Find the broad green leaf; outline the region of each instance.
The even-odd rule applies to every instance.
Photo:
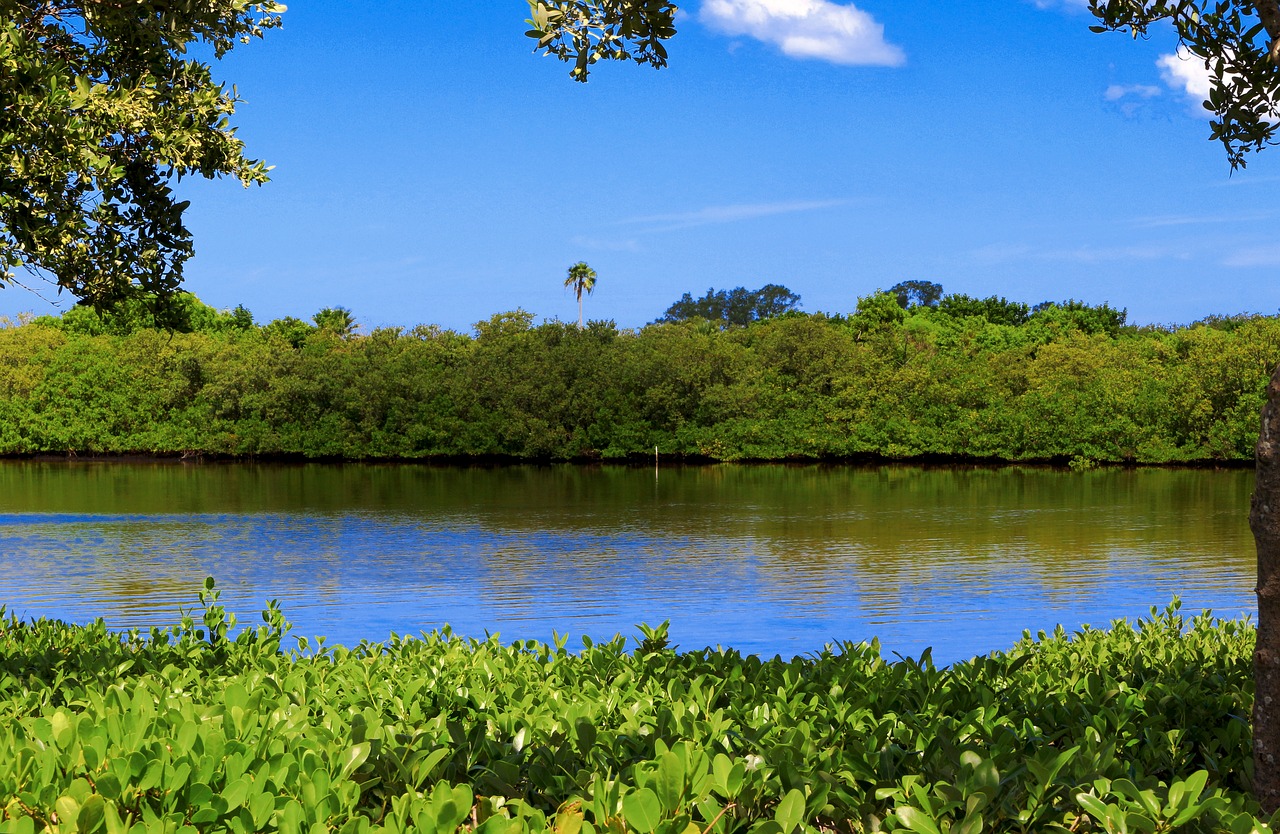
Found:
[[[784,834],[789,834],[804,821],[805,815],[805,798],[802,792],[797,789],[793,789],[785,795],[776,808],[774,818],[781,828]]]
[[[75,825],[79,813],[80,807],[79,803],[72,797],[63,795],[54,802],[54,808],[60,823],[69,826]]]
[[[922,810],[912,807],[901,807],[894,810],[895,815],[904,827],[917,834],[941,834],[936,822]]]
[[[275,797],[268,793],[263,792],[251,797],[248,803],[248,807],[250,811],[255,829],[262,830],[266,825],[275,808]]]
[[[227,786],[221,795],[231,811],[244,805],[254,787],[249,777],[242,777]]]
[[[78,834],[92,834],[105,826],[105,814],[106,802],[102,796],[95,793],[87,798],[80,807],[75,819],[75,823]]]
[[[338,779],[349,779],[356,770],[368,759],[372,747],[369,742],[362,742],[349,748],[342,757]]]
[[[1075,798],[1078,805],[1088,813],[1097,822],[1101,823],[1108,819],[1108,805],[1097,797],[1090,794],[1082,793],[1078,793]]]
[[[681,808],[684,790],[685,776],[685,765],[682,759],[670,750],[661,755],[655,775],[651,785],[664,811],[671,814]]]
[[[1198,770],[1186,779],[1175,781],[1169,786],[1167,802],[1165,808],[1165,814],[1170,816],[1182,809],[1184,805],[1193,804],[1198,800],[1204,789],[1208,778],[1208,772],[1204,770]]]
[[[642,834],[647,834],[655,830],[661,818],[661,804],[656,794],[648,788],[641,788],[624,796],[622,801],[623,807],[623,814],[629,826]]]

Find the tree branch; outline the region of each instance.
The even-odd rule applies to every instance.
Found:
[[[1271,44],[1268,53],[1273,63],[1280,63],[1280,0],[1256,0],[1256,8],[1260,19],[1271,40]]]

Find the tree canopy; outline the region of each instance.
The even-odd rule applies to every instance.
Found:
[[[677,302],[670,306],[658,322],[672,323],[700,319],[718,323],[722,326],[739,326],[774,317],[796,309],[800,302],[800,296],[781,285],[771,283],[751,292],[742,287],[720,291],[710,288],[704,296],[695,300],[687,291]]]
[[[176,199],[170,184],[188,175],[235,177],[246,185],[267,181],[267,165],[248,158],[228,121],[238,101],[235,92],[214,81],[209,63],[188,56],[195,46],[216,58],[280,25],[283,4],[226,0],[174,3],[167,0],[140,0],[126,4],[70,0],[0,0],[0,171],[0,285],[36,286],[18,279],[18,269],[100,307],[136,294],[164,302],[180,287],[184,262],[193,254],[191,236],[182,219],[187,204]]]
[[[675,35],[674,18],[678,6],[667,0],[529,0],[530,12],[528,36],[537,40],[537,49],[573,65],[570,74],[575,81],[587,82],[591,65],[601,60],[630,60],[659,69],[667,65],[667,51],[662,42]]]
[[[905,309],[915,306],[936,307],[943,294],[943,287],[935,282],[916,280],[907,280],[894,285],[888,291],[896,296],[899,305]]]

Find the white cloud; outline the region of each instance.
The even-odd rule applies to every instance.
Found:
[[[870,15],[852,5],[835,3],[828,0],[703,0],[699,18],[708,26],[733,36],[748,36],[776,46],[789,57],[823,60],[838,64],[856,65],[900,66],[906,61],[902,49],[884,40],[884,27]]]
[[[738,204],[708,207],[687,212],[631,218],[623,223],[651,226],[647,231],[667,231],[699,226],[729,223],[776,215],[818,210],[847,204],[848,200],[821,200],[817,201],[789,201],[770,203]]]
[[[1202,59],[1192,55],[1186,47],[1180,45],[1175,53],[1160,56],[1157,62],[1162,78],[1169,87],[1188,96],[1198,109],[1208,97],[1211,83],[1211,76]]]
[[[1103,97],[1108,101],[1118,101],[1129,97],[1150,98],[1160,95],[1162,91],[1159,87],[1139,84],[1127,85],[1112,84],[1108,86]]]

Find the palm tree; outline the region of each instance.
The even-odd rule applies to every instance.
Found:
[[[348,338],[355,333],[357,325],[355,318],[351,311],[345,307],[323,308],[312,317],[318,329],[330,332],[342,338]]]
[[[586,262],[578,262],[570,267],[564,283],[565,288],[572,288],[576,295],[579,307],[579,328],[583,327],[583,316],[582,299],[584,291],[588,294],[592,294],[597,278],[597,274]]]

